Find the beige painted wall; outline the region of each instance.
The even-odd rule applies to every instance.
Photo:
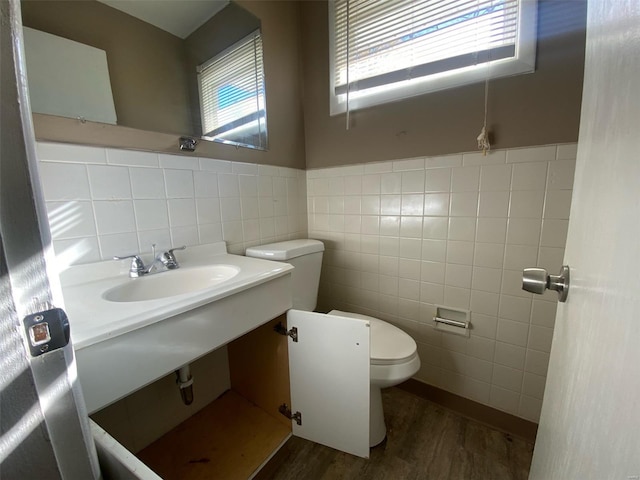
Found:
[[[484,94],[483,84],[467,86],[355,112],[352,117],[352,129],[346,132],[344,115],[329,117],[327,5],[325,1],[248,1],[240,0],[239,4],[261,19],[264,43],[269,135],[269,151],[262,152],[203,142],[194,155],[298,168],[312,168],[473,150],[482,123]],[[586,5],[585,0],[541,0],[539,11],[539,34],[536,73],[491,81],[490,87],[489,120],[495,149],[577,141],[584,57],[584,32]],[[42,140],[131,148],[177,153],[177,137],[158,133],[106,127],[100,124],[89,125],[58,118],[36,118],[36,135]],[[96,2],[68,2],[82,5]]]
[[[263,40],[269,146],[269,159],[271,164],[296,168],[305,168],[305,144],[301,78],[300,74],[303,59],[299,47],[300,42],[299,25],[300,6],[298,1],[270,1],[258,0],[250,1],[240,0],[239,4],[261,19]],[[287,157],[291,157],[291,161],[283,162]]]
[[[426,155],[437,155],[475,150],[477,136],[483,124],[484,104],[484,84],[477,84],[426,95],[358,111],[352,113],[352,128],[345,131],[345,114],[329,117],[328,9],[325,1],[302,2],[301,32],[303,41],[304,73],[305,140],[307,169]],[[537,64],[535,73],[490,81],[489,121],[495,149],[577,141],[584,59],[586,2],[582,0],[539,0]]]
[[[39,140],[178,153],[178,134],[194,134],[193,115],[185,105],[189,105],[189,90],[184,65],[186,57],[182,40],[92,0],[59,2],[29,0],[23,3],[23,15],[25,25],[88,44],[107,51],[119,127],[87,122],[83,124],[73,120],[41,115],[34,116],[36,135]],[[237,3],[258,17],[262,22],[268,117],[269,151],[259,151],[202,141],[194,156],[299,168],[305,167],[304,138],[300,80],[299,29],[299,7],[296,1],[241,1]],[[133,84],[123,75],[132,71],[137,74]],[[98,26],[87,27],[89,19],[101,19]],[[146,30],[152,30],[153,41],[145,40]]]

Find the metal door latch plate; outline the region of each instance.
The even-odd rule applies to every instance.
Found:
[[[69,343],[70,335],[70,330],[68,318],[64,310],[57,308],[32,314],[24,318],[23,322],[29,344],[31,355],[35,357],[63,347]]]

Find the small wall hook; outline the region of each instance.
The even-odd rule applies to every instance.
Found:
[[[198,143],[198,140],[194,138],[184,136],[179,138],[179,146],[180,150],[194,152]]]

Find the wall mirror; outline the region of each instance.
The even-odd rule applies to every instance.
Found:
[[[235,2],[210,0],[70,0],[23,0],[22,8],[27,66],[33,112],[112,124],[150,131],[190,136],[232,145],[266,150],[268,145],[262,44],[260,19]],[[51,89],[56,82],[67,89],[67,93]]]

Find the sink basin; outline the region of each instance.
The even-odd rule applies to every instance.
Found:
[[[179,269],[155,274],[130,280],[104,292],[102,296],[105,300],[113,302],[134,302],[166,298],[204,290],[226,281],[238,275],[240,270],[237,266],[217,264],[205,266]]]

